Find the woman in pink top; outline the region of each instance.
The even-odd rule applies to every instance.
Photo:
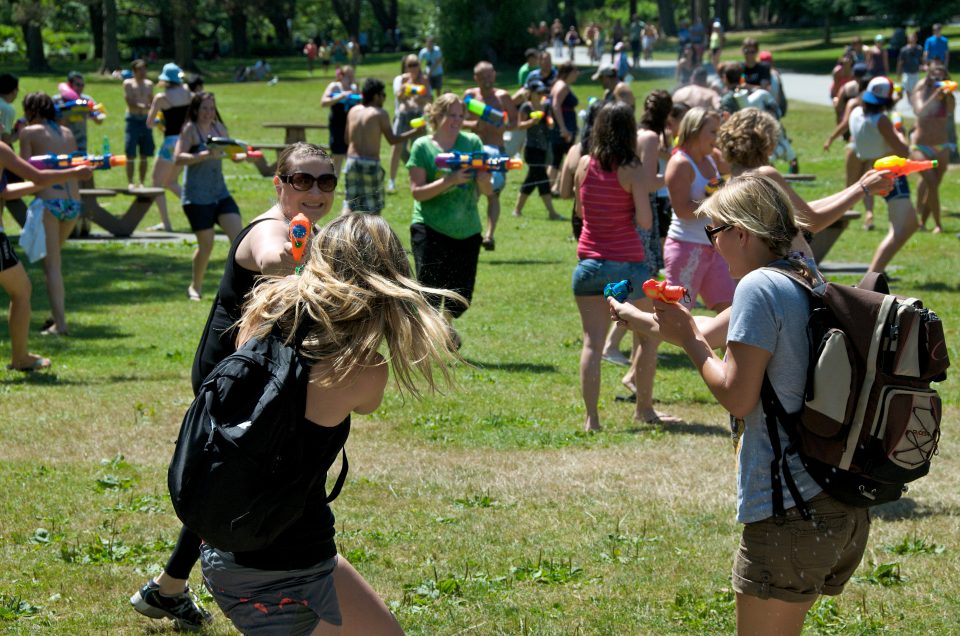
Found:
[[[650,274],[644,262],[644,247],[636,228],[651,229],[652,214],[649,202],[649,191],[637,152],[633,109],[622,103],[611,103],[602,107],[597,116],[591,137],[589,154],[579,159],[575,179],[583,227],[576,254],[580,260],[572,275],[572,285],[583,328],[583,345],[580,364],[581,386],[587,414],[584,428],[589,431],[600,430],[598,409],[601,355],[609,322],[609,312],[602,293],[606,283],[629,279],[634,289],[631,300],[641,297],[644,302],[636,301],[639,306],[650,303],[642,296],[641,287]],[[643,419],[652,408],[652,373],[641,373],[637,377],[649,375],[649,387],[642,388],[638,379],[637,415]],[[641,347],[641,368],[656,365],[656,347]]]

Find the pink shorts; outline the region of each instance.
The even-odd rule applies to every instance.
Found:
[[[691,301],[687,306],[691,306],[699,294],[707,308],[713,308],[720,304],[731,304],[736,284],[730,275],[727,264],[713,246],[675,240],[667,237],[664,248],[664,272],[668,283],[672,285],[681,285],[686,288]]]

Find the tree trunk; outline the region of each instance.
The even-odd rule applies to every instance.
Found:
[[[157,4],[159,11],[160,37],[161,42],[160,51],[160,57],[168,59],[174,57],[175,45],[175,24],[173,0],[159,0]]]
[[[398,4],[397,0],[388,0],[388,3],[383,0],[369,0],[369,4],[380,27],[381,31],[388,32],[393,32],[396,27],[398,18]]]
[[[824,15],[824,45],[832,45],[832,28],[830,14],[830,10],[825,10]]]
[[[715,14],[721,21],[724,28],[728,28],[730,24],[729,19],[729,7],[730,5],[729,0],[716,0],[715,5]]]
[[[239,57],[247,56],[249,51],[248,26],[248,18],[242,3],[235,3],[230,12],[230,25],[232,48],[232,56]]]
[[[735,24],[737,29],[747,29],[752,26],[750,16],[750,4],[749,0],[734,0],[735,4]]]
[[[275,46],[287,50],[292,48],[292,35],[288,23],[288,17],[293,14],[293,10],[289,3],[282,0],[271,0],[265,7],[265,15],[273,27],[276,38]],[[359,9],[357,15],[357,31],[359,31]]]
[[[710,21],[710,0],[697,0],[697,16],[704,25],[708,24]]]
[[[93,37],[94,47],[94,57],[100,60],[103,56],[103,7],[100,0],[91,0],[88,5],[90,20],[90,29]]]
[[[677,30],[674,12],[674,5],[672,0],[657,0],[660,28],[664,35],[673,36],[677,35]]]
[[[637,0],[629,0],[628,11],[628,17],[631,21],[633,16],[637,15]],[[567,4],[571,6],[571,14],[573,8],[574,2],[573,0],[567,0]]]
[[[332,0],[334,10],[344,27],[349,37],[359,37],[359,26],[360,20],[361,0]]]
[[[174,24],[182,25],[174,30],[174,59],[181,69],[186,70],[196,71],[197,67],[193,59],[192,26],[195,20],[196,0],[172,0]]]
[[[103,7],[103,52],[102,63],[100,69],[100,73],[111,73],[120,68],[120,60],[117,35],[117,7],[116,0],[103,0],[102,9]]]
[[[49,65],[45,56],[41,28],[39,24],[30,22],[22,25],[22,29],[26,46],[27,57],[28,61],[28,71],[33,73],[46,72],[51,70]]]

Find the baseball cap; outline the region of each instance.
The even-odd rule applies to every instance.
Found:
[[[611,64],[607,63],[602,63],[599,67],[596,72],[592,76],[592,80],[596,81],[600,79],[602,76],[615,77],[617,76],[617,71]]]
[[[852,69],[854,76],[861,77],[867,73],[867,67],[865,63],[860,62],[853,65]]]
[[[868,104],[884,106],[890,103],[893,87],[891,81],[885,77],[876,77],[871,80],[862,96],[863,101]]]
[[[527,82],[526,88],[532,92],[543,94],[549,93],[549,89],[544,82],[535,78]]]
[[[759,61],[764,62],[769,62],[773,61],[772,52],[764,50],[760,52],[758,57]]]

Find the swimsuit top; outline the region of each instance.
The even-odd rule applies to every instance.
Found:
[[[164,136],[170,136],[179,135],[186,119],[189,104],[181,106],[177,106],[162,110],[164,123]]]

